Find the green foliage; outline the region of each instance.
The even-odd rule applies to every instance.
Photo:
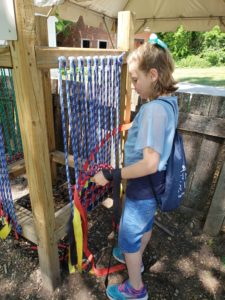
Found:
[[[56,30],[57,34],[62,32],[64,36],[68,36],[70,32],[69,26],[73,23],[73,22],[66,20],[62,19],[58,13],[56,11],[55,16],[57,17],[58,21],[57,23],[56,21]]]
[[[220,30],[219,26],[215,26],[211,31],[203,33],[203,47],[204,51],[207,51],[208,48],[216,50],[220,50],[218,49],[225,51],[225,33]]]
[[[204,68],[212,66],[211,65],[208,60],[201,57],[198,55],[190,55],[185,58],[183,58],[177,61],[176,63],[176,67],[183,68],[192,67],[196,68],[196,67],[200,68]]]
[[[177,66],[182,67],[202,67],[217,66],[221,66],[225,64],[225,34],[220,30],[219,26],[215,26],[211,31],[207,32],[189,32],[185,31],[181,25],[176,32],[162,33],[158,35],[162,40],[166,42],[172,54]]]
[[[162,34],[162,38],[167,44],[169,48],[172,53],[175,60],[185,57],[189,54],[189,50],[190,38],[191,34],[190,32],[186,32],[182,26],[181,25],[175,33],[170,33]]]
[[[225,50],[221,49],[216,50],[212,48],[208,48],[210,49],[204,51],[202,54],[203,59],[207,60],[210,64],[212,66],[221,66],[225,64]]]

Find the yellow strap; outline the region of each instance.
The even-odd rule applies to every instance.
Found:
[[[77,258],[78,271],[81,272],[82,270],[83,249],[83,234],[82,230],[81,219],[80,214],[77,208],[74,205],[74,213],[73,222],[74,234],[76,242]]]
[[[7,221],[6,218],[3,217],[3,221],[5,225],[4,226],[0,231],[0,239],[4,240],[5,239],[6,239],[9,234],[11,230],[11,226],[10,225]]]
[[[75,265],[74,267],[71,263],[71,258],[70,249],[69,247],[68,256],[68,262],[69,272],[70,274],[75,273]]]

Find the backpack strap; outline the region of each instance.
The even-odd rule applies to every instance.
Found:
[[[159,206],[160,204],[160,200],[155,190],[151,177],[151,175],[149,175],[149,180],[151,188],[151,189],[156,200],[158,204]],[[169,101],[165,99],[159,98],[157,99],[167,103],[171,106],[174,113],[174,118],[175,116],[175,110],[173,106],[170,101]],[[175,133],[176,135],[177,128],[176,126]],[[175,122],[176,124],[176,120],[175,118]]]
[[[158,100],[160,100],[170,105],[171,106],[174,113],[174,117],[175,123],[176,125],[176,113],[174,107],[170,101],[162,98],[158,98]],[[175,127],[177,128],[177,124]]]

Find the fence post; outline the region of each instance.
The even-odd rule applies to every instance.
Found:
[[[222,227],[225,220],[225,168],[225,162],[224,162],[219,178],[217,185],[207,217],[204,227],[204,231],[208,234],[213,236],[217,235],[220,231]]]
[[[55,238],[55,221],[52,190],[50,162],[48,144],[43,85],[38,73],[35,52],[35,43],[36,39],[35,32],[35,21],[33,0],[16,0],[14,3],[16,17],[18,40],[10,43],[10,47],[13,65],[13,75],[18,113],[20,123],[26,169],[27,173],[33,217],[38,243],[38,251],[40,267],[44,285],[47,289],[52,290],[58,285],[60,276],[58,253],[57,244]]]

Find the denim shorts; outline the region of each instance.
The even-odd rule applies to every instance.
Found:
[[[154,198],[142,200],[134,200],[126,197],[123,211],[122,216],[120,221],[118,241],[118,245],[122,252],[129,253],[134,253],[139,251],[141,246],[141,241],[143,234],[151,230],[152,230],[154,220],[154,216],[156,211],[157,206],[156,201]]]

